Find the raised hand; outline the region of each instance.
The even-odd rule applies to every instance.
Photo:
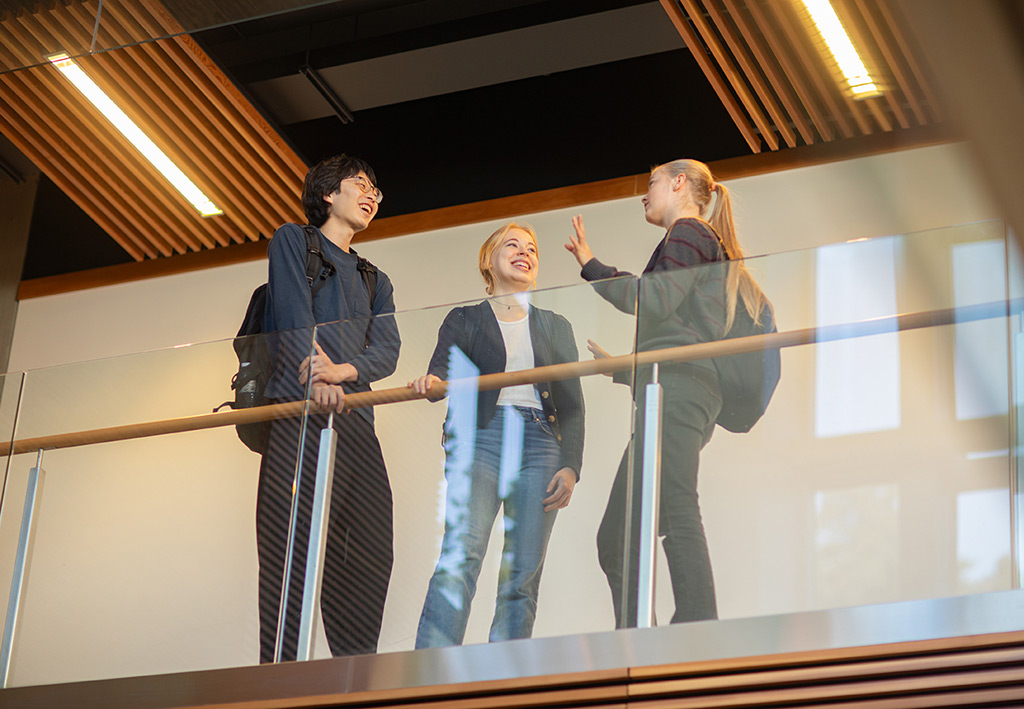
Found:
[[[583,222],[582,215],[577,215],[572,218],[572,223],[575,234],[570,236],[570,242],[565,244],[565,248],[574,255],[581,267],[594,258],[593,253],[586,240],[585,228]]]

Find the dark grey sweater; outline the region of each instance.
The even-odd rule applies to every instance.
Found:
[[[717,234],[705,221],[686,217],[675,222],[652,254],[639,282],[638,351],[648,351],[721,339],[724,335],[725,313],[725,255]],[[602,296],[622,311],[636,314],[637,284],[631,278],[604,283],[596,283],[595,287]],[[632,275],[603,264],[595,258],[583,266],[582,275],[588,282]],[[713,369],[714,365],[709,359],[695,363]]]
[[[369,391],[371,382],[389,376],[395,370],[400,346],[400,339],[394,316],[393,286],[386,274],[378,269],[372,314],[366,284],[357,269],[358,256],[355,251],[345,252],[325,238],[321,238],[323,253],[335,265],[336,273],[320,288],[314,300],[306,276],[306,240],[300,225],[288,223],[275,232],[268,248],[269,269],[267,309],[265,315],[265,332],[286,331],[272,338],[271,346],[278,351],[275,370],[267,388],[267,396],[279,399],[295,399],[304,397],[304,389],[298,382],[298,365],[309,352],[313,326],[317,324],[317,341],[334,363],[351,363],[359,373],[358,381],[343,383],[346,393]],[[372,407],[358,410],[368,420],[373,421]]]

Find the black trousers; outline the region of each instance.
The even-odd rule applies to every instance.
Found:
[[[338,434],[321,597],[321,613],[332,656],[375,653],[393,561],[392,494],[379,444],[372,424],[357,413],[334,416],[334,427]],[[298,453],[301,417],[272,421],[267,448],[261,463],[256,511],[256,531],[259,569],[260,663],[272,662],[280,604],[295,465]],[[299,510],[288,595],[282,660],[295,660],[320,432],[327,424],[327,415],[310,415],[304,440]]]
[[[721,405],[721,396],[716,374],[709,368],[686,364],[663,369],[659,380],[663,388],[661,481],[659,528],[670,573],[675,605],[672,623],[718,618],[711,564],[699,506],[697,483],[700,451],[710,440]],[[643,434],[646,384],[650,378],[650,371],[640,378],[636,396],[637,410],[634,443],[624,453],[613,484],[608,504],[598,532],[599,561],[611,589],[617,629],[637,625],[637,590],[638,580]],[[627,494],[632,486],[632,509],[627,511]],[[629,550],[625,548],[627,524],[630,531]],[[631,456],[633,460],[633,474],[631,479],[628,470]]]

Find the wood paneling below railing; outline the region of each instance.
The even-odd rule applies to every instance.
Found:
[[[684,709],[738,707],[790,707],[852,709],[877,709],[897,707],[1018,707],[1024,705],[1024,631],[938,639],[616,669],[479,682],[358,691],[342,690],[355,665],[373,665],[379,658],[368,657],[144,677],[0,690],[0,703],[7,709],[22,709],[64,706],[80,709],[166,709],[173,707],[273,709],[340,707],[348,709],[486,709],[589,707],[593,709]]]

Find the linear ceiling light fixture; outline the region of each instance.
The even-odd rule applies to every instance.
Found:
[[[351,111],[348,107],[323,78],[310,64],[305,64],[298,68],[299,70],[325,100],[343,124],[349,124],[354,122],[354,117]]]
[[[846,81],[854,98],[861,99],[879,96],[881,92],[870,75],[832,6],[829,0],[801,0],[816,28],[830,51]]]
[[[46,57],[124,136],[193,206],[204,217],[224,214],[171,160],[102,90],[65,52]]]

